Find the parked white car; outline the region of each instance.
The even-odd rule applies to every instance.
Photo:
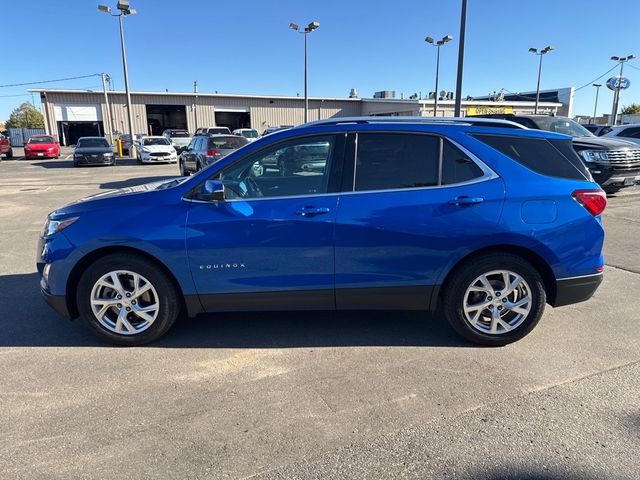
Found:
[[[640,143],[640,124],[628,124],[624,125],[612,126],[609,132],[602,137],[614,137],[625,140],[631,141],[635,143]]]
[[[241,136],[245,138],[250,142],[252,142],[260,138],[260,136],[257,130],[253,129],[245,128],[240,128],[242,129],[237,129],[232,132],[235,135]]]
[[[138,161],[142,163],[156,163],[160,162],[171,163],[176,163],[178,158],[177,153],[175,149],[167,138],[163,136],[145,136],[140,139],[136,154]]]

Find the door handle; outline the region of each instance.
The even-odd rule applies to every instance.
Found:
[[[312,217],[318,215],[326,214],[330,212],[330,209],[326,207],[318,207],[308,206],[294,212],[298,215],[305,217]]]
[[[459,196],[449,201],[448,204],[458,206],[466,206],[470,205],[479,204],[485,200],[481,197]]]

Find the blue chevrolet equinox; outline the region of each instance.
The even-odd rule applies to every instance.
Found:
[[[51,307],[68,318],[80,317],[102,338],[119,345],[140,345],[161,337],[179,317],[219,311],[275,310],[396,309],[441,311],[456,331],[471,342],[498,347],[528,335],[541,318],[546,304],[560,306],[590,299],[602,280],[604,233],[600,217],[607,199],[573,150],[570,136],[524,129],[500,120],[430,119],[373,117],[324,120],[279,132],[245,146],[193,176],[96,195],[58,209],[49,215],[37,250],[41,291]]]

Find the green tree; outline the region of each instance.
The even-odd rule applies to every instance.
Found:
[[[6,123],[6,128],[44,128],[44,120],[43,115],[31,104],[26,102],[22,104],[11,113]]]
[[[631,104],[623,107],[621,111],[622,114],[640,114],[640,104],[634,103]]]

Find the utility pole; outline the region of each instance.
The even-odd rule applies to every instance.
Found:
[[[465,42],[466,22],[467,0],[462,0],[460,27],[460,36],[458,58],[456,88],[454,110],[454,117],[461,117],[461,106],[462,90],[463,72],[464,54]]]

